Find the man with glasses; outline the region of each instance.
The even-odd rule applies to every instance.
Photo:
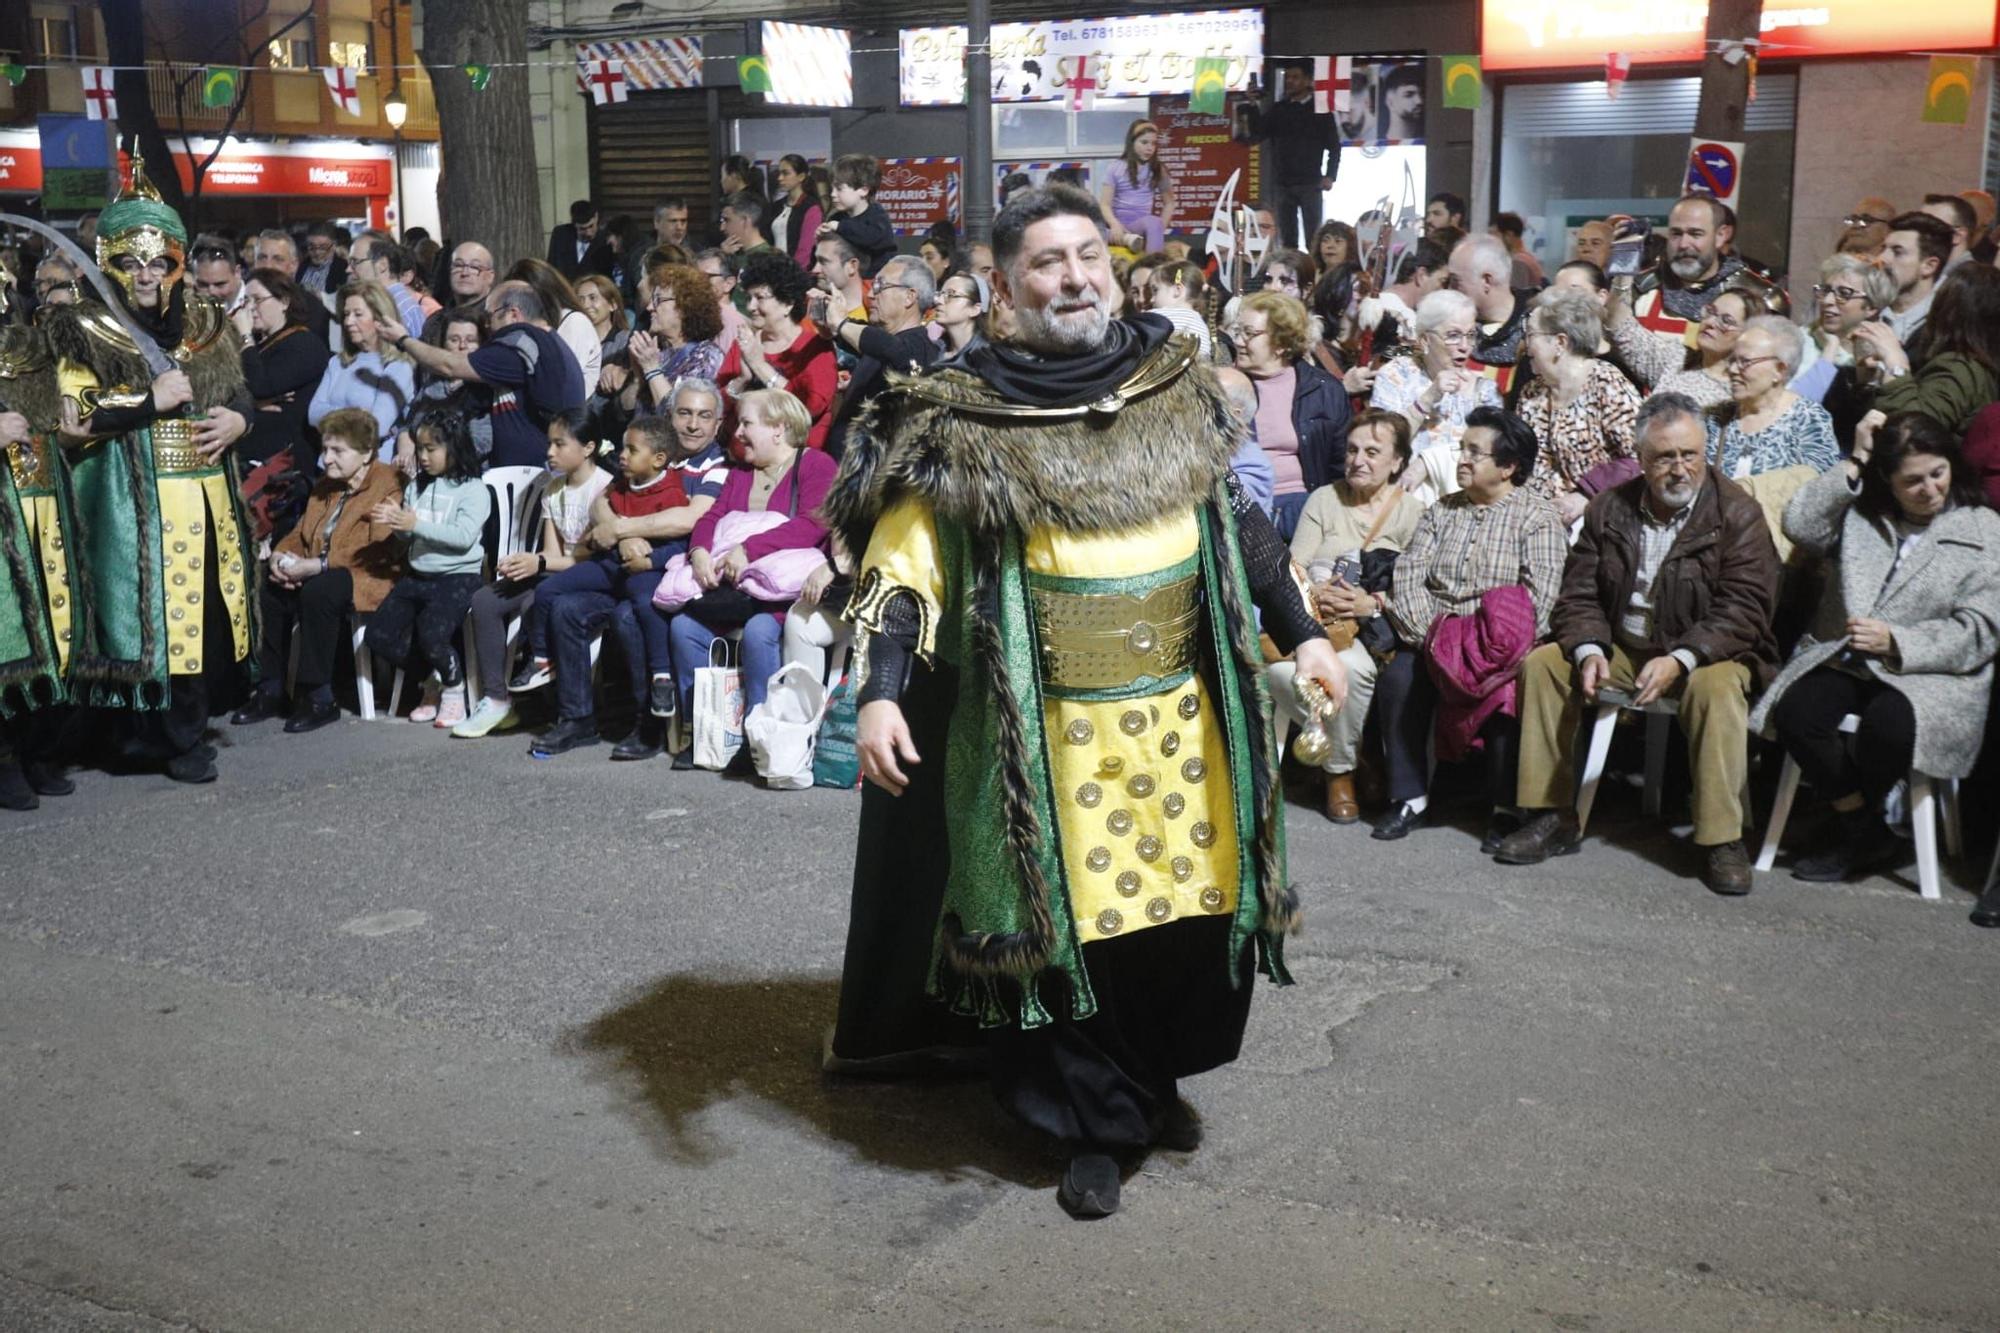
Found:
[[[355,237],[349,248],[350,270],[355,277],[378,283],[388,291],[397,309],[400,322],[408,329],[422,329],[426,322],[426,315],[416,294],[400,280],[400,274],[411,270],[413,266],[407,252],[383,231],[368,230]]]
[[[340,248],[347,239],[335,224],[320,221],[308,231],[306,239],[306,262],[300,266],[296,280],[301,288],[322,297],[337,293],[346,280],[349,265]]]
[[[837,459],[843,452],[848,425],[865,404],[886,386],[885,370],[916,374],[933,363],[939,353],[925,326],[926,314],[936,305],[936,284],[927,266],[915,256],[902,256],[888,260],[873,284],[873,320],[859,320],[850,315],[831,329],[839,345],[857,355],[847,384],[837,399],[827,449]]]
[[[476,242],[463,242],[453,249],[447,271],[451,300],[445,307],[424,321],[422,336],[424,341],[435,345],[442,341],[445,322],[453,308],[477,308],[482,306],[495,284],[496,273],[494,257],[485,246]]]
[[[1576,807],[1575,743],[1585,709],[1613,699],[1643,707],[1664,699],[1675,701],[1688,745],[1696,845],[1705,852],[1702,880],[1714,893],[1738,897],[1751,891],[1751,862],[1743,841],[1749,698],[1775,675],[1778,657],[1773,625],[1782,568],[1760,505],[1748,492],[1708,468],[1703,409],[1685,395],[1664,391],[1642,404],[1636,427],[1641,476],[1600,494],[1591,503],[1568,562],[1550,626],[1555,640],[1531,653],[1521,671],[1519,801],[1526,823],[1494,851],[1500,865],[1531,865],[1575,850],[1582,839]]]
[[[58,254],[46,257],[37,265],[34,276],[35,293],[38,306],[48,306],[74,303],[80,299],[75,268],[65,257]]]

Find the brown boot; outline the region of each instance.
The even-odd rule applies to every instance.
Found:
[[[1327,775],[1325,782],[1325,800],[1324,811],[1327,819],[1337,824],[1350,824],[1358,822],[1360,812],[1355,791],[1353,776],[1349,774]]]
[[[1493,854],[1497,863],[1509,865],[1535,865],[1555,856],[1570,854],[1578,849],[1581,837],[1575,810],[1525,812],[1531,817],[1520,829],[1501,840]]]
[[[1751,892],[1753,878],[1751,861],[1744,843],[1740,839],[1708,848],[1703,881],[1712,892],[1725,896],[1741,896]]]

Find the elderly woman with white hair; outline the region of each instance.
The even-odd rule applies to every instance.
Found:
[[[1617,475],[1590,475],[1613,460],[1634,458],[1634,424],[1641,395],[1616,366],[1594,355],[1604,335],[1597,300],[1584,292],[1552,288],[1535,299],[1523,345],[1536,376],[1523,388],[1515,411],[1535,433],[1540,448],[1539,463],[1526,486],[1554,504],[1567,524],[1581,517],[1591,495],[1606,485],[1636,475],[1636,469]]]
[[[1384,364],[1375,376],[1370,407],[1403,415],[1412,426],[1411,459],[1402,474],[1401,485],[1428,503],[1456,489],[1457,453],[1467,415],[1476,408],[1502,406],[1497,383],[1467,366],[1480,333],[1474,301],[1458,291],[1442,289],[1424,296],[1414,313],[1414,351]]]
[[[1824,402],[1840,370],[1856,365],[1856,350],[1850,337],[1861,324],[1878,319],[1898,294],[1895,278],[1860,254],[1836,253],[1820,264],[1820,281],[1814,286],[1815,318],[1808,329],[1819,354],[1815,362],[1796,377],[1790,388],[1814,402]]]
[[[1735,481],[1800,465],[1821,473],[1839,463],[1841,455],[1831,417],[1825,408],[1789,388],[1804,353],[1805,332],[1781,316],[1761,315],[1747,322],[1727,363],[1732,401],[1712,412],[1708,424],[1710,464]]]

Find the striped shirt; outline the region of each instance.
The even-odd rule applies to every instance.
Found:
[[[1513,584],[1527,589],[1535,610],[1538,636],[1546,634],[1568,552],[1566,529],[1552,503],[1519,486],[1502,499],[1486,505],[1475,504],[1467,491],[1448,495],[1424,512],[1408,548],[1395,563],[1392,598],[1385,611],[1403,643],[1421,647],[1438,617],[1475,613],[1485,591]]]

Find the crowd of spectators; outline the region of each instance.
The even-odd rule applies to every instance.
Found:
[[[1215,369],[1245,429],[1236,471],[1284,536],[1349,669],[1350,692],[1325,764],[1325,812],[1396,840],[1428,822],[1434,767],[1479,752],[1492,816],[1483,845],[1503,863],[1533,863],[1577,844],[1575,733],[1600,697],[1675,709],[1687,738],[1694,839],[1716,892],[1748,890],[1743,792],[1756,746],[1793,756],[1834,817],[1796,873],[1827,879],[1876,867],[1890,854],[1891,787],[1913,769],[1943,780],[1970,776],[1985,746],[2000,618],[2000,300],[1991,199],[1936,193],[1908,212],[1865,198],[1826,254],[1793,257],[1819,281],[1795,318],[1778,277],[1739,251],[1733,210],[1698,194],[1674,202],[1656,232],[1617,216],[1577,226],[1570,255],[1538,257],[1518,215],[1468,235],[1464,200],[1440,192],[1391,253],[1387,217],[1319,221],[1314,153],[1281,162],[1279,207],[1252,204],[1268,242],[1243,271],[1218,270],[1188,238],[1154,124],[1136,120],[1099,177],[1120,318],[1161,323]],[[893,375],[921,375],[1013,330],[1014,313],[995,291],[991,252],[938,227],[904,251],[875,195],[874,159],[783,157],[771,171],[734,156],[719,171],[715,236],[692,236],[686,199],[661,200],[649,231],[579,200],[540,256],[499,257],[479,241],[332,228],[197,238],[191,280],[230,313],[259,413],[240,447],[245,498],[269,559],[263,589],[267,688],[236,715],[305,731],[330,722],[341,627],[359,613],[375,660],[422,679],[414,717],[472,739],[547,720],[531,749],[543,758],[598,742],[600,703],[636,719],[612,757],[649,759],[684,736],[693,676],[721,636],[737,640],[750,704],[786,661],[823,671],[838,642],[848,566],[815,512],[851,431]],[[532,468],[539,500],[509,547],[497,484]],[[56,257],[34,270],[37,299],[64,300],[76,276]],[[1272,663],[1278,704],[1296,713],[1285,661]],[[606,645],[624,675],[596,667]]]

